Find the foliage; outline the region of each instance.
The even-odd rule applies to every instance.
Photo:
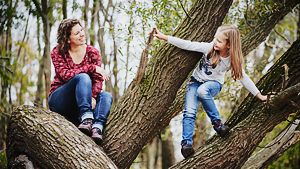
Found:
[[[186,15],[184,9],[188,12],[194,0],[185,0],[181,1],[165,0],[139,1],[132,0],[128,2],[122,2],[124,5],[118,8],[119,12],[124,12],[126,17],[131,16],[133,18],[124,29],[116,24],[117,34],[118,41],[126,41],[131,42],[131,52],[136,56],[135,60],[138,60],[141,52],[137,51],[136,45],[143,49],[148,36],[148,32],[155,26],[162,32],[170,36]],[[31,89],[35,87],[35,80],[31,77],[36,77],[37,73],[34,69],[35,65],[40,58],[35,49],[31,44],[35,37],[30,37],[24,42],[20,42],[20,40],[12,39],[13,45],[12,51],[7,51],[3,42],[1,41],[0,52],[0,82],[9,83],[15,91],[17,98],[13,100],[13,104],[23,104],[27,98],[32,99],[35,94]],[[298,17],[296,11],[287,15],[275,28],[270,34],[262,48],[257,48],[255,52],[262,52],[261,57],[253,53],[246,56],[246,71],[252,80],[257,81],[265,72],[278,58],[283,53],[288,49],[290,45],[296,38],[296,33]],[[254,25],[256,20],[261,17],[266,13],[270,13],[279,2],[272,0],[262,0],[258,1],[250,0],[240,0],[233,3],[228,14],[223,23],[232,23],[238,25],[240,29],[246,30],[243,34],[251,30],[251,25]],[[26,0],[22,2],[9,0],[0,1],[0,13],[1,17],[0,22],[0,35],[3,40],[8,30],[16,31],[20,31],[24,24],[26,15],[37,17],[39,14],[32,1]],[[243,92],[241,85],[233,81],[227,80],[219,97],[220,109],[223,116],[222,119],[226,119],[228,115],[239,100],[241,100],[247,92]],[[295,166],[294,161],[299,161],[300,143],[286,152],[276,161],[268,168],[291,168]],[[62,19],[61,1],[49,0],[49,18],[52,26]],[[273,137],[288,124],[284,123],[280,125],[265,138],[261,144],[264,145],[271,141]],[[82,9],[82,4],[72,1],[67,1],[72,5],[71,11],[80,13]],[[162,41],[155,40],[151,49],[150,55],[154,55]],[[5,152],[0,152],[0,169],[6,164]],[[205,119],[206,115],[202,110],[197,119],[200,125]],[[121,44],[118,52],[121,60],[126,55]],[[205,137],[209,137],[211,126],[205,126]],[[23,2],[27,13],[23,11],[18,11],[18,6],[23,6]],[[16,53],[19,46],[23,50],[18,57]],[[0,112],[4,106],[1,100],[0,107]],[[132,64],[137,63],[131,60]],[[181,7],[180,1],[184,5]],[[199,124],[195,130],[199,129]]]
[[[269,166],[268,165],[268,169],[295,169],[299,168],[300,162],[300,142],[298,142],[298,143],[289,149],[281,155],[279,159],[274,162]]]
[[[12,25],[16,26],[24,19],[24,15],[16,12],[16,7],[17,7],[16,3],[18,3],[18,0],[15,4],[12,0],[3,0],[5,1],[0,1],[0,17],[1,15],[0,24],[0,35],[6,31],[7,29],[11,29]],[[14,18],[15,18],[15,20],[11,19]]]
[[[6,169],[7,167],[7,160],[5,151],[2,151],[1,149],[0,154],[0,168],[2,169]]]

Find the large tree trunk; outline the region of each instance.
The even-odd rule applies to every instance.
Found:
[[[298,93],[300,92],[300,55],[299,51],[300,45],[300,40],[297,40],[292,46],[279,60],[261,80],[258,84],[258,86],[262,91],[267,92],[273,91],[278,92],[283,81],[282,77],[285,73],[282,67],[285,64],[289,65],[289,80],[286,87],[290,87],[277,94],[269,103],[264,104],[255,99],[251,96],[247,97],[236,112],[234,112],[231,119],[229,119],[229,125],[231,128],[231,132],[227,138],[214,137],[208,141],[208,144],[197,150],[194,156],[172,167],[173,168],[230,168],[230,169],[242,167],[251,154],[267,133],[271,131],[275,126],[286,119],[288,115],[294,112],[299,111],[299,107],[295,106],[296,104],[300,105],[300,101]]]
[[[125,93],[111,114],[106,131],[106,138],[104,142],[104,148],[108,154],[120,168],[127,168],[131,163],[143,146],[165,127],[173,116],[174,112],[167,112],[173,101],[179,88],[195,65],[201,56],[201,54],[182,50],[168,44],[163,44],[155,56],[151,59],[141,83]],[[191,19],[185,19],[175,32],[175,36],[178,36],[182,38],[200,41],[211,41],[215,31],[220,24],[227,11],[231,1],[196,1],[190,12]],[[274,26],[297,2],[292,1],[288,2],[293,5],[281,4],[280,8],[273,11],[282,10],[280,14],[276,12],[266,15],[266,22],[263,18],[259,23],[260,27],[265,29],[257,29],[255,32],[259,34],[249,33],[248,37],[253,41],[247,45],[248,49],[252,49],[266,37],[259,35],[264,31],[269,32]],[[261,25],[269,25],[265,23],[270,23],[269,27]],[[124,142],[128,143],[124,147]]]
[[[162,113],[166,112],[174,99],[177,91],[197,62],[200,58],[202,54],[193,52],[184,51],[165,43],[151,60],[146,70],[144,77],[141,82],[131,89],[126,92],[112,112],[108,122],[107,130],[105,134],[106,138],[104,141],[104,148],[108,154],[114,161],[119,168],[128,168],[136,157],[144,145],[155,136],[159,132],[157,128],[160,124],[160,120]],[[232,2],[231,0],[225,2],[220,0],[208,1],[198,0],[191,10],[190,15],[193,19],[185,19],[181,26],[177,29],[175,35],[183,38],[202,41],[211,41],[216,30],[221,24]]]
[[[295,120],[295,122],[290,125],[276,137],[273,141],[268,144],[261,150],[254,155],[250,157],[247,161],[243,166],[242,169],[247,169],[264,168],[266,167],[279,157],[280,155],[300,141],[300,131],[295,130],[299,124],[300,120]]]
[[[164,44],[155,57],[153,57],[140,84],[137,85],[126,93],[114,110],[108,124],[104,146],[107,153],[116,163],[121,168],[128,168],[138,153],[144,145],[162,130],[171,118],[165,114],[173,101],[179,88],[199,59],[202,54],[184,51],[167,44]],[[195,4],[190,13],[191,19],[186,19],[177,30],[175,35],[182,38],[201,41],[210,41],[212,38],[216,29],[221,23],[232,1],[222,1],[218,0],[212,1],[204,1],[198,0]],[[272,124],[266,123],[267,127],[261,129],[259,125],[251,127],[251,121],[246,119],[232,130],[236,132],[233,132],[226,141],[219,138],[214,138],[209,145],[216,147],[231,144],[237,144],[240,146],[239,142],[235,143],[231,138],[247,136],[236,140],[240,141],[245,138],[245,145],[249,145],[249,149],[243,152],[247,154],[251,151],[259,139],[256,132],[260,130],[264,132],[273,128]],[[254,112],[253,108],[254,120],[261,119],[267,122],[265,110],[270,110],[266,108],[262,108],[260,103],[253,102],[252,98],[247,100],[249,105],[256,103]],[[77,132],[64,131],[66,130],[64,126],[66,122],[58,123],[62,126],[56,126],[56,131],[60,131],[65,134],[67,138],[82,138],[75,135],[79,132],[74,125],[72,130]],[[275,123],[280,121],[279,115],[287,115],[284,113],[273,112],[277,115],[273,117]],[[249,134],[253,133],[255,139],[253,145],[248,142]],[[24,138],[32,140],[46,138],[42,137],[36,138],[29,135]],[[231,145],[219,150],[231,152]],[[45,144],[51,144],[50,148],[55,147],[57,140],[54,143],[49,141]],[[11,144],[17,143],[19,139],[12,139]],[[222,156],[220,159],[228,158],[229,160],[233,156]],[[294,65],[299,67],[299,61],[290,65]],[[237,121],[241,121],[248,116],[243,116]],[[191,158],[196,162],[200,158]],[[244,129],[247,127],[249,128],[245,134]],[[263,109],[259,114],[258,108]],[[294,71],[297,67],[290,67]],[[80,153],[86,153],[79,151],[73,154]],[[300,74],[294,73],[293,77]],[[241,111],[244,111],[244,107],[241,107]],[[223,166],[227,164],[225,159]],[[85,146],[78,143],[78,146]],[[286,106],[282,104],[282,109]],[[92,144],[89,142],[84,142],[87,144]],[[39,157],[32,157],[38,159],[39,162]],[[278,73],[274,73],[278,76],[280,77]],[[36,124],[45,124],[41,122]],[[202,154],[196,153],[197,156]],[[47,125],[51,125],[50,121]],[[239,116],[239,113],[234,116]],[[26,150],[30,151],[37,152],[32,150]],[[216,159],[215,162],[220,162]],[[17,138],[16,136],[10,138]]]
[[[22,154],[27,155],[29,159],[30,159],[41,168],[84,168],[89,169],[93,168],[110,169],[115,169],[117,168],[111,160],[106,155],[98,145],[93,142],[90,138],[81,132],[71,123],[58,114],[41,109],[28,106],[21,106],[13,111],[9,125],[8,136],[7,144],[8,143],[7,155],[9,164],[8,168],[12,167],[15,158]]]

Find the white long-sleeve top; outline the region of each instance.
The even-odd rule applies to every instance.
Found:
[[[217,81],[222,84],[224,84],[225,73],[229,70],[230,70],[230,56],[226,57],[227,58],[221,57],[220,56],[220,61],[215,68],[212,68],[210,61],[207,58],[208,53],[212,50],[213,46],[213,42],[208,43],[206,42],[192,42],[188,40],[184,40],[176,37],[168,36],[168,42],[173,45],[185,50],[200,52],[204,54],[198,65],[194,70],[192,74],[193,77],[200,82],[203,82],[212,80]],[[243,69],[242,74],[243,78],[239,80],[246,89],[255,96],[260,92],[254,83],[245,72]]]

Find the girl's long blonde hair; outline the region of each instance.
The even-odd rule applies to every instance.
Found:
[[[229,49],[230,62],[231,68],[231,75],[234,80],[237,80],[243,78],[242,74],[242,70],[244,61],[243,60],[243,56],[241,46],[240,33],[237,27],[233,25],[221,25],[217,30],[217,32],[222,33],[226,39],[227,43],[229,43],[230,48]],[[209,53],[207,57],[211,59],[212,67],[216,67],[216,66],[220,61],[220,56],[218,52],[213,48]]]

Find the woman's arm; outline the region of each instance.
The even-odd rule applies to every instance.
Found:
[[[164,40],[173,45],[185,50],[194,51],[204,53],[206,54],[207,53],[213,48],[213,42],[208,43],[206,42],[193,42],[188,40],[184,40],[176,37],[170,36],[165,35],[162,33],[156,28],[155,27],[156,31],[153,35],[159,39]]]
[[[89,57],[93,58],[92,59],[92,64],[96,65],[96,71],[92,74],[91,79],[92,77],[92,97],[96,99],[98,95],[101,91],[102,89],[102,85],[104,80],[109,80],[110,76],[110,73],[107,71],[102,67],[101,68],[102,60],[101,56],[99,52],[96,48],[93,48],[91,52],[90,50]]]

